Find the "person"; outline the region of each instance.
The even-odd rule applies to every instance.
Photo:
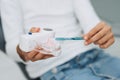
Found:
[[[2,20],[4,31],[6,42],[6,49],[9,56],[10,56],[17,61],[21,61],[25,63],[24,61],[26,61],[26,68],[31,78],[34,78],[39,77],[43,80],[81,80],[79,79],[86,80],[93,80],[112,79],[110,80],[119,79],[120,77],[120,67],[119,62],[120,64],[120,59],[112,57],[107,54],[106,54],[99,48],[107,48],[114,43],[114,36],[112,32],[111,27],[104,22],[100,20],[98,16],[96,14],[89,0],[36,0],[1,0],[1,12]],[[43,54],[34,50],[27,53],[23,51],[19,48],[19,37],[23,34],[30,32],[28,31],[35,32],[39,32],[40,28],[47,28],[45,27],[55,30],[57,38],[58,37],[74,37],[78,36],[83,35],[83,36],[85,40],[81,41],[65,41],[61,42],[61,47],[62,52],[60,56],[56,57],[53,56],[48,54]]]

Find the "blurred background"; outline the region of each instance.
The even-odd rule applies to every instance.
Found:
[[[115,42],[110,48],[104,50],[107,51],[105,52],[112,53],[111,55],[115,56],[120,58],[120,0],[91,0],[91,2],[97,13],[100,18],[105,21],[110,25],[111,25],[115,36],[116,41]],[[0,49],[3,51],[3,52],[1,52],[0,50],[0,80],[9,80],[7,79],[12,80],[32,80],[34,79],[30,79],[25,70],[25,65],[24,65],[21,63],[17,63],[15,62],[11,59],[4,53],[3,53],[4,51],[5,53],[5,45],[4,36],[2,32],[2,26],[0,22]]]
[[[116,39],[115,43],[109,48],[104,50],[107,52],[112,53],[111,55],[116,56],[116,57],[120,57],[120,8],[118,7],[120,7],[119,3],[120,5],[120,0],[91,0],[91,2],[93,5],[93,6],[95,9],[98,15],[101,19],[105,21],[110,25],[112,26],[112,29],[116,38]],[[114,52],[114,55],[113,54]]]

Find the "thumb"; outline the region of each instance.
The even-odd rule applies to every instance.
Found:
[[[32,27],[30,30],[30,32],[34,33],[39,32],[40,32],[40,28],[38,27]]]

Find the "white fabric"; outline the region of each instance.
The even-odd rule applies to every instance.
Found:
[[[17,54],[16,51],[16,46],[19,42],[19,36],[25,32],[28,32],[31,27],[35,26],[40,27],[44,27],[51,28],[56,31],[56,36],[59,37],[66,37],[80,36],[81,34],[81,30],[83,30],[85,34],[86,33],[89,31],[99,23],[100,21],[94,10],[91,5],[89,1],[90,0],[1,0],[1,11],[3,25],[5,37],[7,43],[6,47],[8,55],[9,55],[13,58],[18,61],[22,61],[21,60]],[[38,62],[31,63],[31,62],[27,64],[27,70],[29,74],[32,78],[37,77],[43,74],[49,70],[71,59],[80,53],[88,50],[93,48],[94,47],[93,45],[87,46],[84,45],[84,41],[64,41],[66,42],[61,42],[62,48],[62,53],[59,57],[55,57],[50,59],[37,61]]]
[[[0,49],[0,80],[27,80],[21,71],[16,63],[11,59],[7,56],[6,57],[5,53],[3,53]]]

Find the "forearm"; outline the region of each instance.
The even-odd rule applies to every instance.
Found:
[[[80,25],[82,28],[85,34],[86,33],[87,33],[101,21],[99,17],[97,15],[91,3],[90,4],[90,0],[74,0],[75,13],[80,23]]]
[[[11,0],[13,1],[7,0],[1,0],[1,16],[3,29],[6,42],[6,49],[7,53],[13,60],[18,61],[22,61],[22,60],[17,53],[16,48],[19,43],[19,39],[20,35],[22,35],[24,33],[23,30],[24,32],[23,27],[23,22],[22,24],[23,20],[23,17],[21,12],[21,8],[20,8],[18,0]]]

